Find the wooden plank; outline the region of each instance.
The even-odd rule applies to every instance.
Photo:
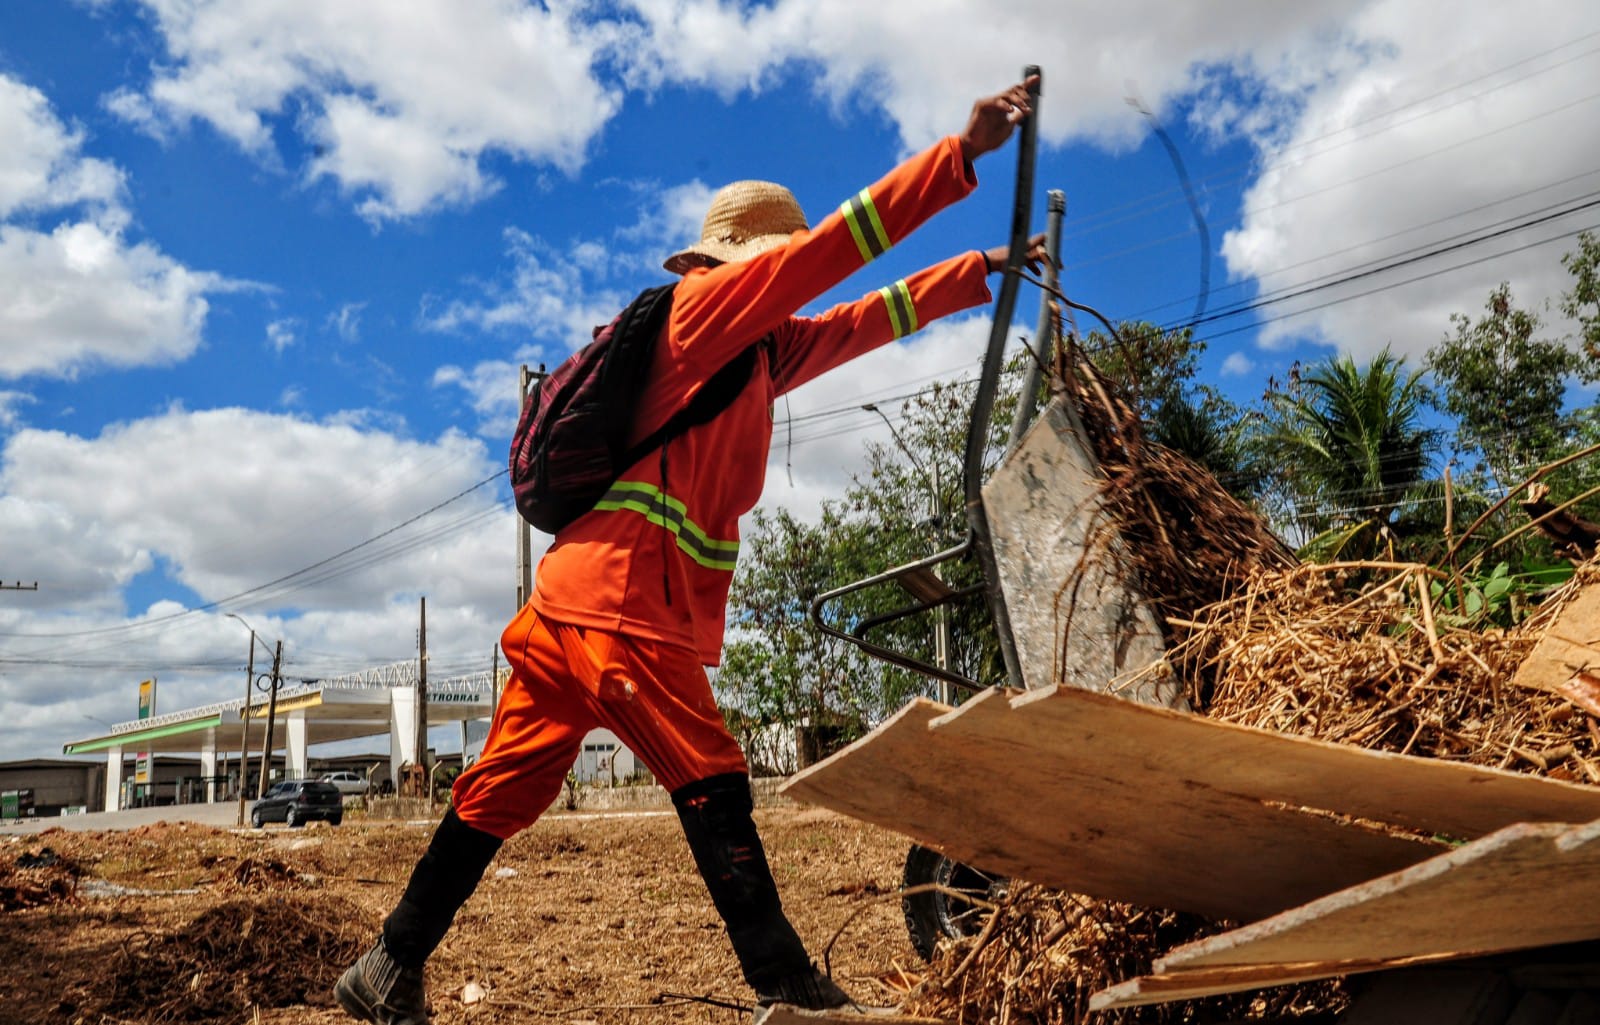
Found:
[[[913,702],[868,737],[790,779],[783,789],[788,794],[900,832],[966,863],[991,871],[1093,896],[1190,911],[1235,921],[1259,917],[1430,857],[1439,847],[1352,827],[1333,819],[1269,805],[1215,788],[1196,787],[1166,770],[1152,771],[1136,759],[1098,757],[1094,735],[1017,745],[1005,730],[1010,707],[1006,693],[991,690],[952,712],[930,701]],[[1116,699],[1104,700],[1165,715],[1175,714]],[[1012,722],[1022,737],[1032,737],[1030,727]]]
[[[1452,952],[1482,953],[1533,948],[1600,938],[1600,821],[1577,826],[1544,823],[1515,825],[1394,874],[1335,893],[1260,922],[1174,949],[1155,963],[1157,972],[1168,973],[1205,966],[1420,957]]]
[[[1210,996],[1427,963],[1427,958],[1401,961],[1364,960],[1356,961],[1292,964],[1219,966],[1168,973],[1153,973],[1125,981],[1092,994],[1089,1006],[1092,1012]]]
[[[1600,817],[1600,788],[1459,763],[1397,755],[1235,725],[1072,688],[1053,688],[1020,695],[1010,704],[1015,715],[1000,721],[987,713],[981,722],[963,723],[965,706],[936,727],[969,733],[976,742],[1006,746],[1011,759],[1037,758],[1044,778],[1064,770],[1112,778],[1143,791],[1219,791],[1251,799],[1325,811],[1459,839],[1472,839],[1518,822],[1586,822]]]
[[[846,1008],[826,1011],[808,1010],[780,1004],[757,1010],[751,1025],[946,1025],[941,1019],[936,1019],[903,1015],[891,1010],[876,1008]]]
[[[1576,673],[1586,668],[1600,670],[1600,584],[1591,584],[1580,593],[1561,613],[1519,667],[1511,682],[1518,686],[1560,693],[1563,687]]]
[[[1334,976],[1501,952],[1548,947],[1600,938],[1600,821],[1577,826],[1544,823],[1515,825],[1394,874],[1347,889],[1256,923],[1173,949],[1155,962],[1154,973],[1111,987],[1091,998],[1095,1010],[1244,990]]]
[[[1127,697],[1169,706],[1184,706],[1181,688],[1171,676],[1144,676],[1124,687],[1124,682],[1164,656],[1164,640],[1156,618],[1118,555],[1123,546],[1103,512],[1100,493],[1103,476],[1086,443],[1075,412],[1058,398],[1047,406],[1014,452],[997,468],[983,490],[996,561],[1026,686],[1039,688],[1060,683],[1098,690],[1123,688]]]

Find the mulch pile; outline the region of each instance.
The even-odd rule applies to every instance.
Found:
[[[0,859],[0,912],[70,902],[75,899],[79,877],[83,874],[82,868],[70,859],[63,857],[50,847],[46,846],[36,850],[26,850],[14,858]]]
[[[296,1005],[331,1006],[331,987],[338,974],[371,943],[372,927],[368,916],[348,900],[329,896],[283,895],[271,901],[236,899],[204,911],[183,926],[146,942],[121,948],[104,999],[90,1003],[90,1012],[114,1020],[197,1023],[246,1021],[255,1008],[276,1008]]]

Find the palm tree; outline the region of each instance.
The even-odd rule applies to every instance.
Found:
[[[1407,373],[1403,361],[1385,349],[1363,367],[1346,355],[1333,357],[1305,372],[1292,371],[1287,389],[1268,388],[1266,419],[1257,445],[1279,491],[1293,503],[1296,532],[1303,537],[1330,531],[1378,535],[1399,533],[1403,508],[1418,499],[1439,435],[1421,424],[1425,398],[1421,370]]]

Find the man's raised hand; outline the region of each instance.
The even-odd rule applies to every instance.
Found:
[[[998,148],[1006,142],[1016,124],[1031,112],[1029,89],[1039,82],[1038,76],[1031,77],[995,95],[979,99],[974,105],[967,125],[959,138],[963,156],[968,161]]]

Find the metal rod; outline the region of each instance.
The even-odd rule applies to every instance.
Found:
[[[982,497],[982,471],[997,386],[1026,252],[1030,222],[1039,103],[1042,79],[1038,66],[1027,66],[1023,73],[1024,80],[1040,76],[1030,91],[1031,112],[1021,123],[1010,248],[969,428],[964,462],[966,511],[974,548],[986,585],[986,597],[1010,686],[1021,689],[1024,684],[992,544],[992,537]]]
[[[1027,360],[1024,378],[1006,449],[1008,454],[1016,449],[1034,417],[1043,365],[1053,355],[1055,339],[1055,318],[1051,309],[1051,293],[1041,292],[1039,314],[1035,331],[1033,358]],[[1066,206],[1065,193],[1059,189],[1047,192],[1047,213],[1046,245],[1048,260],[1043,279],[1052,290],[1058,287],[1062,225]]]

